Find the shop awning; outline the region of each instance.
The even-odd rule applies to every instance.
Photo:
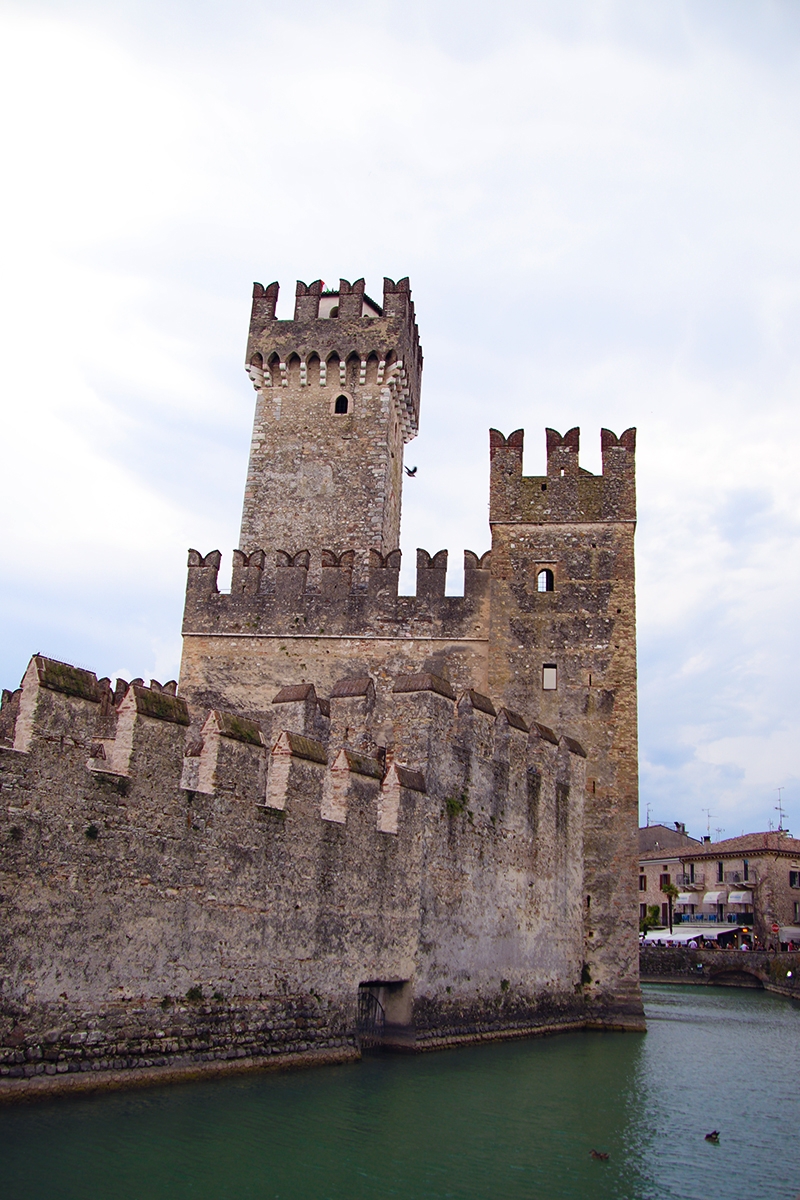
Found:
[[[703,897],[703,904],[714,904],[723,903],[726,895],[724,890],[706,892]]]
[[[730,891],[728,898],[728,903],[735,904],[740,904],[744,905],[748,904],[752,904],[753,900],[752,892],[748,891]]]
[[[688,905],[696,903],[696,898],[692,893],[684,892],[680,892],[676,899],[676,904],[683,905]]]

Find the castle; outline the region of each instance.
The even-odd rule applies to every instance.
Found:
[[[257,395],[241,530],[229,594],[218,590],[219,552],[189,553],[180,684],[106,679],[37,654],[0,711],[0,1095],[289,1062],[344,1060],[372,1043],[413,1050],[561,1029],[643,1029],[637,958],[637,719],[634,571],[635,431],[602,432],[602,476],[579,467],[579,431],[547,432],[547,475],[522,476],[523,432],[490,432],[490,551],[465,554],[464,596],[445,595],[447,552],[418,551],[416,595],[398,595],[403,448],[418,430],[422,357],[408,280],[385,280],[381,306],[357,283],[297,285],[294,320],[276,320],[277,284],[255,287],[245,366]]]

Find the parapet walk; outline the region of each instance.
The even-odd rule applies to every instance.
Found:
[[[442,793],[457,775],[462,794],[451,802],[462,811],[467,806],[471,780],[480,776],[469,760],[502,761],[529,788],[531,772],[560,779],[571,775],[570,760],[586,758],[578,741],[524,718],[471,689],[458,697],[446,680],[429,672],[397,677],[390,692],[378,695],[371,677],[347,678],[334,685],[330,698],[319,697],[311,683],[283,687],[273,699],[271,720],[256,722],[246,715],[212,709],[199,729],[192,721],[186,702],[176,694],[176,684],[117,680],[115,688],[89,671],[35,655],[17,692],[4,691],[0,720],[0,745],[25,757],[41,745],[86,748],[86,772],[99,779],[126,780],[149,774],[158,763],[158,789],[226,795],[233,801],[282,812],[298,790],[318,794],[320,819],[345,825],[351,798],[367,789],[377,801],[377,829],[384,834],[396,834],[405,797]]]

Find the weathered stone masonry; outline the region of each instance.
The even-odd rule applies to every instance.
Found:
[[[603,433],[603,476],[593,477],[578,467],[578,432],[548,434],[548,475],[530,480],[521,475],[522,434],[491,434],[491,553],[465,555],[465,596],[444,596],[447,554],[418,552],[416,596],[397,596],[402,444],[417,429],[421,360],[407,281],[387,281],[382,309],[355,283],[335,293],[299,284],[295,321],[274,320],[277,285],[255,290],[247,366],[259,396],[241,536],[229,595],[218,592],[219,553],[190,553],[180,685],[107,680],[37,656],[0,712],[0,905],[0,1087],[7,1093],[72,1080],[95,1081],[241,1064],[346,1058],[367,1038],[410,1050],[567,1027],[642,1028],[636,957],[636,698],[633,572],[634,434]]]

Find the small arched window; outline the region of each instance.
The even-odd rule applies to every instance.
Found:
[[[339,395],[335,401],[334,410],[335,414],[347,414],[348,410],[348,401],[347,397],[343,395]]]
[[[540,592],[550,592],[554,591],[554,575],[552,569],[542,569],[537,576],[537,590]]]

